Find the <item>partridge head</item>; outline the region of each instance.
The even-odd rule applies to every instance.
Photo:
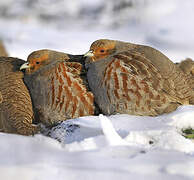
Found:
[[[120,41],[104,39],[100,39],[92,43],[89,51],[84,55],[87,57],[86,62],[86,66],[88,69],[87,76],[89,85],[95,97],[95,99],[101,110],[106,114],[121,113],[125,113],[137,115],[156,115],[175,110],[180,104],[188,104],[189,100],[192,96],[191,89],[188,84],[188,80],[180,69],[162,53],[154,48],[147,46],[129,43]]]
[[[91,44],[90,49],[85,55],[86,57],[90,57],[90,60],[93,62],[100,60],[104,58],[106,58],[111,55],[112,55],[117,52],[116,43],[117,42],[113,40],[101,39],[96,41]]]
[[[93,115],[95,112],[94,101],[93,94],[88,90],[86,82],[84,78],[82,64],[82,56],[78,55],[70,55],[65,53],[49,50],[40,50],[32,53],[28,56],[27,63],[23,64],[20,68],[20,70],[25,70],[24,80],[30,92],[32,98],[34,110],[36,115],[36,118],[46,125],[50,126],[60,121],[63,121],[67,119],[76,118],[82,116]]]
[[[38,126],[34,124],[33,123],[34,118],[33,114],[31,98],[29,94],[29,92],[25,85],[23,81],[23,73],[19,71],[19,67],[26,61],[24,61],[20,59],[8,57],[0,57],[0,128],[2,132],[13,133],[25,135],[32,135],[38,132],[39,130]]]

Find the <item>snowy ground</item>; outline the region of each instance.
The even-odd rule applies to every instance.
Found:
[[[185,106],[172,113],[156,117],[141,117],[125,115],[116,115],[108,117],[102,116],[96,116],[84,117],[67,121],[49,131],[50,138],[40,135],[29,137],[0,133],[0,179],[5,180],[19,179],[38,180],[51,180],[55,179],[60,180],[67,179],[71,180],[84,179],[130,179],[169,180],[173,179],[180,180],[193,180],[194,176],[194,143],[181,135],[181,130],[189,127],[194,128],[194,106]],[[88,50],[91,43],[95,40],[101,38],[106,38],[115,39],[150,45],[160,50],[175,62],[188,57],[194,58],[194,38],[193,34],[194,26],[192,21],[194,16],[193,11],[194,5],[193,1],[185,0],[184,3],[180,0],[172,0],[170,4],[167,0],[161,2],[154,0],[151,5],[143,9],[137,8],[135,12],[141,12],[138,18],[138,24],[133,22],[115,29],[111,28],[85,26],[81,26],[73,22],[62,27],[54,26],[52,24],[46,25],[34,19],[10,19],[0,18],[0,36],[4,41],[11,56],[15,56],[21,58],[26,59],[28,54],[37,49],[47,48],[74,54],[82,54]],[[0,1],[6,3],[12,0]],[[16,8],[19,13],[23,10]]]
[[[148,179],[168,180],[174,179],[178,180],[189,179],[193,180],[194,174],[194,143],[189,140],[184,138],[180,133],[182,128],[194,127],[193,115],[194,116],[193,106],[185,106],[170,114],[161,116],[155,118],[151,117],[140,117],[125,115],[115,115],[107,118],[101,115],[98,117],[84,117],[72,120],[68,120],[58,127],[53,128],[50,135],[54,138],[57,138],[60,142],[42,135],[37,135],[34,137],[25,137],[17,135],[0,134],[0,150],[0,165],[1,179],[26,179],[31,180],[38,179],[57,179],[62,180],[67,178],[71,179]],[[69,130],[65,133],[65,129]]]

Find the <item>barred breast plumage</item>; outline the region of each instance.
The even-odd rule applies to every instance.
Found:
[[[82,56],[77,56],[69,55],[64,53],[48,50],[42,50],[31,53],[28,58],[28,65],[24,64],[20,69],[26,69],[26,73],[24,79],[25,82],[30,91],[33,102],[34,109],[36,113],[36,118],[42,122],[47,125],[52,125],[60,121],[77,117],[90,115],[94,115],[95,111],[93,94],[89,92],[82,77],[82,66],[79,62]],[[70,62],[72,61],[78,61],[76,62]]]
[[[32,124],[33,118],[32,102],[28,91],[23,81],[23,73],[19,71],[19,68],[25,61],[16,58],[6,57],[0,57],[0,112],[0,127],[1,131],[9,133],[13,133],[25,135],[31,135],[38,132],[38,128],[39,129],[36,125]]]
[[[173,111],[181,104],[189,104],[189,100],[192,95],[190,86],[188,85],[188,81],[184,74],[164,55],[151,47],[111,40],[96,40],[91,46],[89,52],[84,55],[89,56],[86,61],[88,70],[87,74],[89,85],[95,97],[95,99],[100,108],[105,114],[124,113],[136,115],[148,115],[153,116]]]

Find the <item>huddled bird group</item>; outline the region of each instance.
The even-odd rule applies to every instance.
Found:
[[[39,132],[41,128],[38,123],[41,123],[48,127],[52,126],[62,121],[83,116],[96,115],[102,113],[106,115],[112,115],[117,113],[144,116],[155,116],[174,111],[178,106],[183,105],[194,104],[194,61],[187,59],[178,64],[174,64],[171,60],[159,51],[151,47],[114,40],[100,39],[92,43],[88,52],[82,55],[73,55],[46,49],[34,51],[28,57],[26,61],[17,58],[9,57],[2,43],[0,45],[0,131],[25,135],[32,135]]]

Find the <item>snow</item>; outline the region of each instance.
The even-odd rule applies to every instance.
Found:
[[[193,179],[194,147],[194,143],[182,136],[179,130],[181,126],[176,124],[184,113],[194,115],[192,110],[193,106],[183,106],[176,111],[167,115],[163,115],[158,117],[142,117],[126,115],[115,115],[107,117],[103,115],[92,117],[94,116],[83,117],[66,121],[52,129],[51,138],[41,135],[37,135],[30,137],[0,133],[0,137],[1,141],[0,146],[1,151],[0,156],[0,165],[1,179],[20,179],[21,175],[25,179],[64,179],[66,176],[69,179],[100,179],[98,178],[107,179],[134,179],[170,179],[174,178],[179,179]],[[189,118],[184,117],[184,128],[194,127],[194,123],[189,123],[187,127],[186,125],[191,116],[186,116]],[[72,131],[68,131],[70,126]],[[54,140],[57,136],[58,141]],[[65,133],[58,133],[60,131]]]
[[[44,133],[29,137],[18,135],[0,133],[0,179],[7,180],[17,179],[40,180],[66,179],[73,180],[79,179],[83,180],[90,179],[130,179],[169,180],[173,179],[180,180],[192,180],[194,176],[194,143],[182,135],[182,130],[189,128],[194,128],[194,106],[181,106],[174,112],[156,117],[144,117],[121,114],[109,116],[100,115],[83,117],[66,121],[50,129],[45,128]],[[18,0],[1,0],[0,5],[1,14],[0,21],[0,38],[3,39],[10,55],[25,59],[33,50],[47,48],[74,54],[82,54],[88,51],[90,45],[94,40],[102,38],[116,39],[136,43],[146,44],[155,47],[172,59],[175,63],[187,57],[194,58],[193,13],[194,2],[187,0],[174,0],[170,1],[148,0],[146,4],[144,0],[133,1],[134,7],[128,7],[115,14],[112,10],[118,6],[118,1],[106,1],[105,7],[101,12],[101,7],[104,1],[100,0],[90,1],[80,0],[57,1],[53,4],[49,1],[35,1],[37,2]],[[86,17],[83,11],[88,13],[91,17]],[[64,2],[66,7],[64,12]],[[116,29],[115,24],[119,25]],[[45,19],[48,15],[50,18]]]

